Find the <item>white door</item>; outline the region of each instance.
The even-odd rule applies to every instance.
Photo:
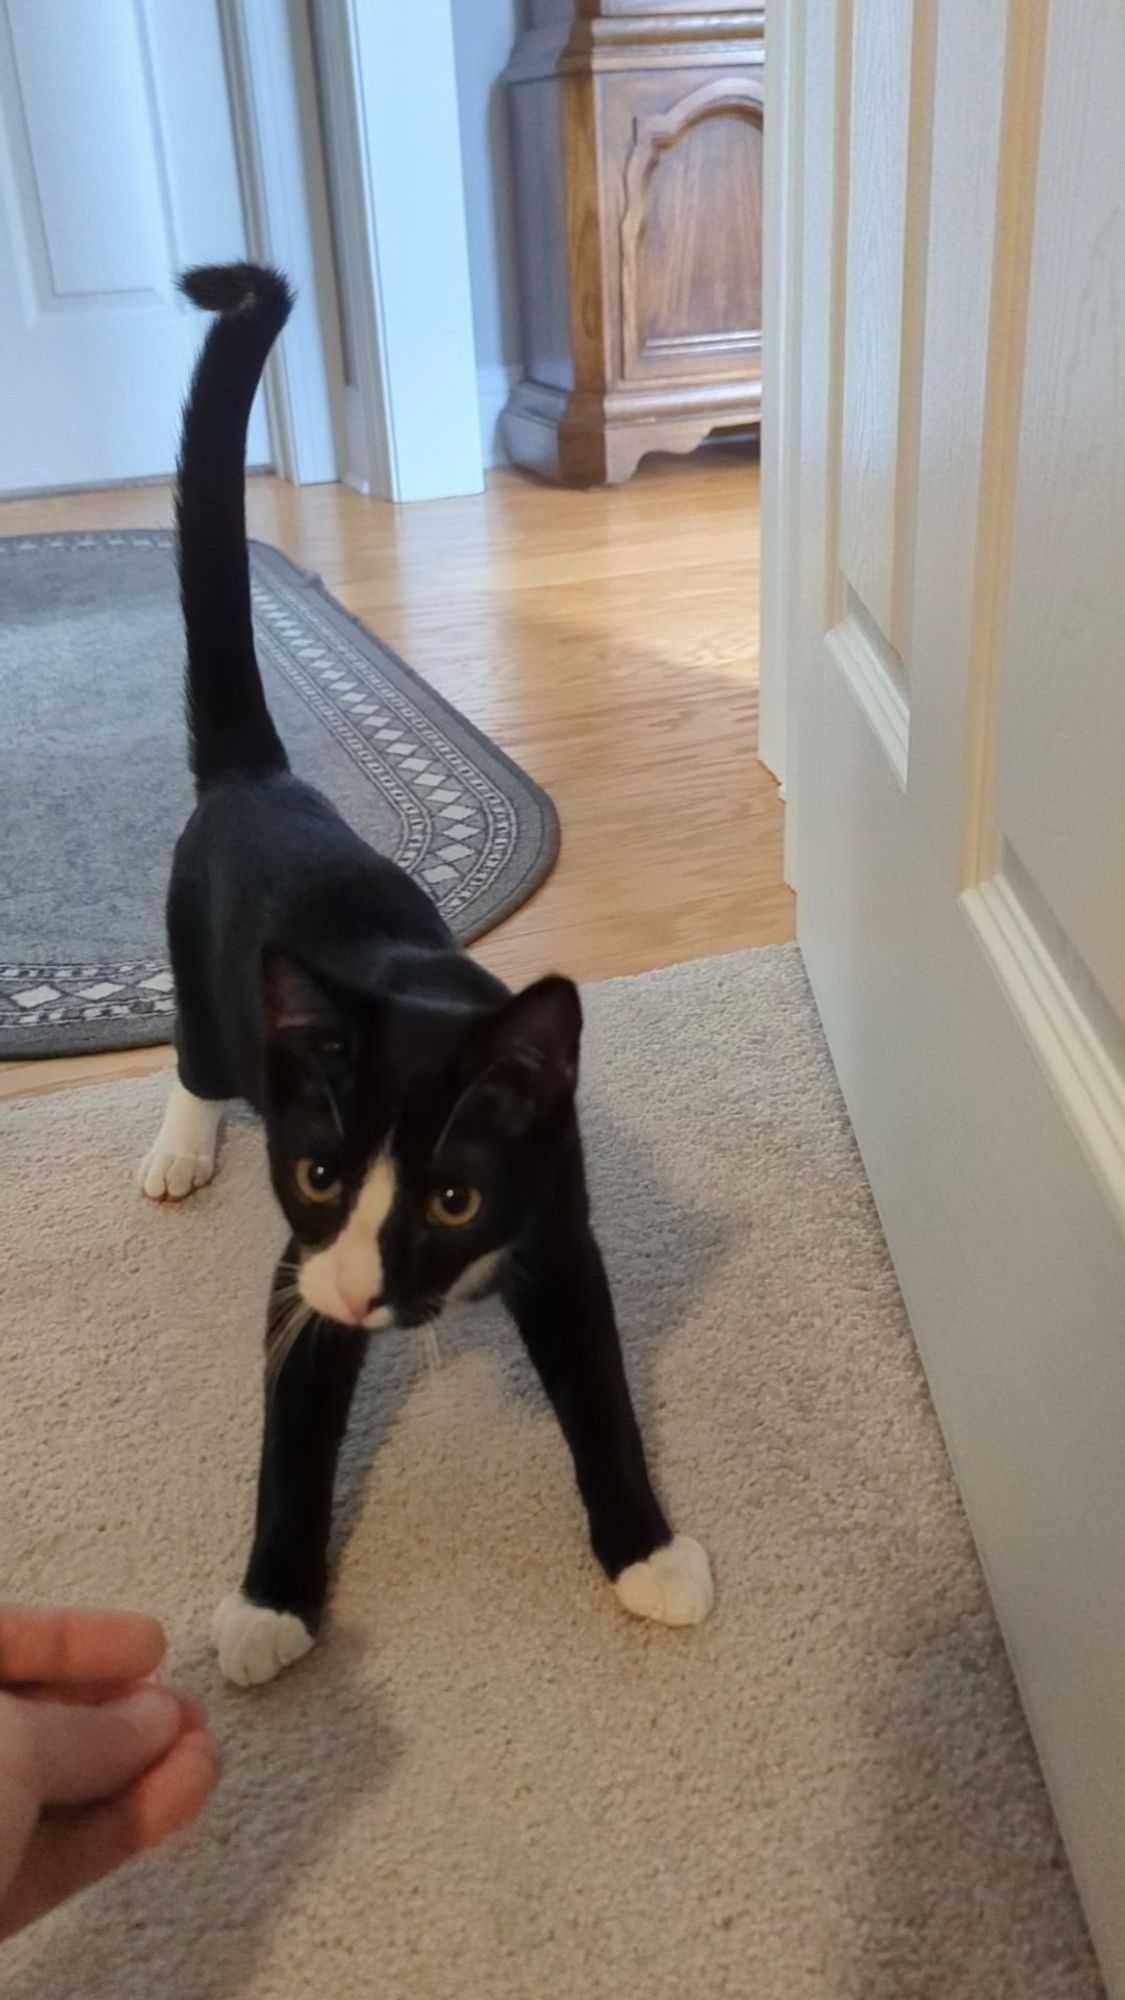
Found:
[[[780,333],[767,362],[768,462],[782,469],[765,497],[770,623],[789,681],[787,774],[800,941],[1108,1981],[1125,1995],[1125,8],[1112,0],[779,0],[770,8],[769,101],[782,228],[770,251]]]
[[[174,465],[180,407],[201,329],[198,315],[178,302],[172,279],[183,265],[244,257],[246,248],[217,0],[0,0],[0,492],[84,485],[167,474]],[[251,463],[268,462],[270,448],[260,409],[250,439]]]

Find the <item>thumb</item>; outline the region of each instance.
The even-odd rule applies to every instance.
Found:
[[[150,1684],[141,1687],[122,1699],[94,1706],[36,1700],[21,1702],[21,1776],[40,1805],[79,1805],[114,1795],[156,1762],[173,1744],[185,1726],[180,1702],[171,1691]]]

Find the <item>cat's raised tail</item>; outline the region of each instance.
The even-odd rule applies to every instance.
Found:
[[[180,589],[187,644],[186,699],[191,767],[200,789],[219,777],[286,770],[288,760],[267,708],[254,647],[244,493],[247,428],[252,404],[269,351],[293,309],[293,294],[284,276],[269,268],[244,263],[185,270],[178,287],[195,305],[218,315],[200,353],[184,410],[176,503]]]

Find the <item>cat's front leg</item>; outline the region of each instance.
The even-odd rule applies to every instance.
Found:
[[[284,1330],[286,1265],[280,1266],[269,1310],[273,1341],[268,1345],[264,1420],[253,1543],[241,1590],[226,1597],[215,1612],[211,1632],[224,1676],[244,1687],[270,1680],[312,1648],[321,1617],[328,1588],[328,1553],[336,1463],[367,1344],[365,1336],[313,1317],[278,1360],[277,1333]]]
[[[711,1609],[713,1590],[709,1561],[701,1545],[686,1535],[673,1535],[653,1491],[623,1365],[611,1294],[598,1247],[586,1224],[579,1224],[564,1234],[526,1248],[511,1263],[503,1287],[505,1299],[554,1408],[573,1457],[578,1484],[587,1509],[592,1547],[626,1609],[636,1616],[674,1625],[699,1624]]]

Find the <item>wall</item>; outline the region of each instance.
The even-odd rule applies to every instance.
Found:
[[[486,464],[503,460],[497,422],[519,367],[520,335],[512,180],[504,89],[498,81],[514,46],[521,24],[522,0],[451,0],[453,20],[482,439]]]

